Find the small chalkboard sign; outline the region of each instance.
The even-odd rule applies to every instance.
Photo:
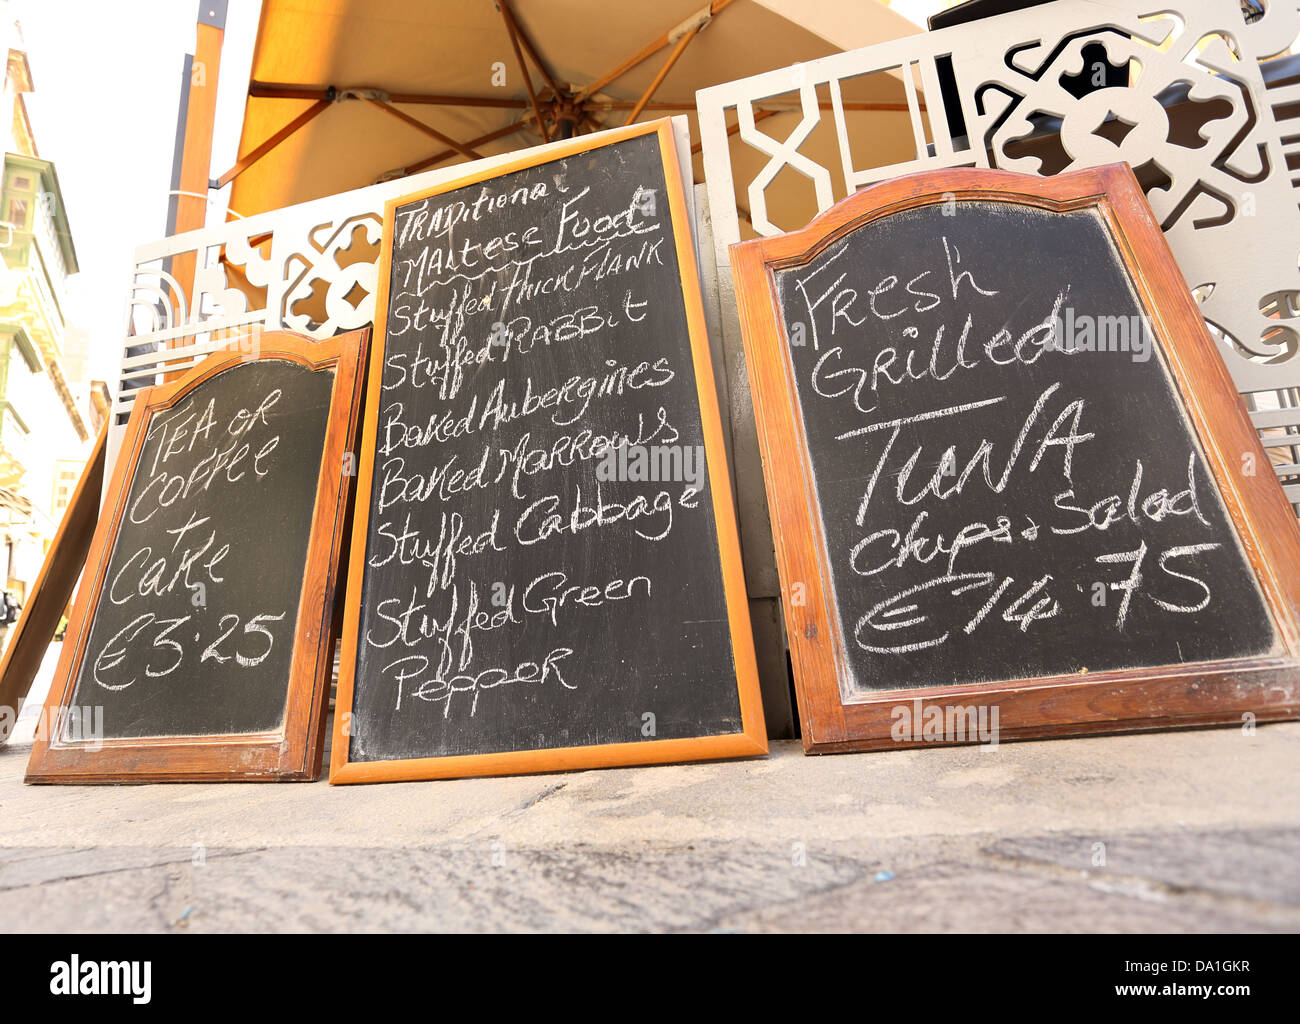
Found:
[[[799,233],[735,245],[732,251],[806,750],[820,752],[1275,719],[1300,710],[1297,611],[1300,606],[1300,544],[1295,521],[1206,329],[1129,168],[1118,165],[1044,178],[973,169],[898,178],[850,196]]]
[[[210,355],[180,378],[137,396],[110,483],[27,774],[28,782],[84,782],[313,779],[320,770],[335,632],[335,582],[345,531],[366,337],[364,330],[322,342],[283,332],[254,334]]]
[[[330,778],[341,783],[543,771],[760,754],[766,744],[721,424],[673,128],[666,120],[581,138],[528,153],[511,163],[387,203],[376,329],[364,431]]]

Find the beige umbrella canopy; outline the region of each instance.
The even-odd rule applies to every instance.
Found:
[[[882,4],[852,0],[661,0],[650,3],[612,3],[607,0],[467,0],[429,3],[419,0],[263,0],[238,162],[216,180],[233,186],[229,207],[245,216],[371,184],[375,181],[536,145],[544,141],[672,114],[690,114],[697,180],[703,179],[693,101],[695,90],[919,30]],[[844,90],[856,137],[872,139],[880,154],[869,162],[888,163],[911,156],[912,140],[902,82],[890,73],[854,82]],[[812,188],[788,168],[768,191],[771,219],[784,228],[802,226],[816,211]],[[761,131],[783,140],[800,121],[792,94],[761,105]],[[828,117],[801,148],[820,162],[835,167],[833,130]],[[760,168],[766,157],[734,140],[737,180]]]

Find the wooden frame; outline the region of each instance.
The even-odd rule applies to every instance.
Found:
[[[348,506],[349,479],[341,470],[345,454],[353,451],[363,376],[359,370],[368,343],[364,329],[318,343],[290,332],[268,332],[257,337],[255,354],[249,355],[247,339],[212,353],[179,380],[146,390],[135,401],[112,478],[45,711],[45,722],[54,722],[72,698],[133,479],[152,417],[223,371],[254,358],[293,361],[314,370],[335,369],[296,625],[285,715],[280,729],[270,733],[103,739],[100,750],[90,753],[84,743],[65,743],[48,727],[37,735],[26,777],[27,782],[54,783],[251,780],[313,780],[320,775],[336,628],[334,601]]]
[[[369,402],[366,410],[356,502],[330,768],[330,783],[356,783],[548,772],[601,767],[766,755],[767,744],[736,522],[697,269],[675,140],[669,118],[572,140],[568,145],[557,146],[385,203],[384,239],[393,239],[395,210],[403,205],[517,171],[650,134],[658,135],[681,280],[706,454],[742,719],[742,731],[725,735],[482,754],[381,761],[350,761],[348,726],[352,713],[365,556],[378,431],[379,400],[385,355],[391,249],[381,250],[374,342],[370,355]]]
[[[1260,467],[1270,464],[1164,238],[1128,165],[1116,164],[1044,178],[990,170],[959,169],[908,175],[856,192],[796,233],[732,245],[730,249],[761,447],[805,750],[811,753],[885,749],[933,742],[891,738],[891,709],[920,700],[921,712],[968,697],[999,706],[1001,740],[1240,723],[1248,712],[1261,722],[1300,715],[1300,530],[1273,473],[1241,474],[1242,453],[1252,453]],[[829,562],[814,495],[814,482],[775,285],[775,271],[808,263],[825,247],[863,225],[908,209],[954,201],[997,201],[1061,213],[1094,206],[1105,222],[1133,289],[1161,342],[1173,383],[1277,627],[1281,650],[1270,656],[972,684],[888,690],[842,699],[837,668],[845,647],[831,603]],[[791,580],[809,581],[807,603],[798,606],[789,600]]]
[[[14,725],[52,641],[64,612],[68,607],[87,556],[96,527],[103,478],[108,427],[107,422],[100,432],[56,532],[0,663],[0,711],[11,707]],[[0,727],[0,746],[8,742],[9,734]]]

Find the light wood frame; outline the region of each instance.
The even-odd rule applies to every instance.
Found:
[[[330,783],[354,783],[550,772],[598,767],[660,763],[764,755],[768,750],[733,502],[697,268],[671,119],[660,120],[580,138],[421,191],[386,202],[376,310],[375,339],[370,355],[369,399],[366,410],[356,502],[330,768]],[[525,169],[646,135],[658,138],[680,274],[700,412],[742,720],[741,732],[710,736],[480,754],[373,761],[350,761],[348,728],[352,714],[366,548],[378,431],[379,400],[384,362],[395,211],[401,206]]]
[[[974,169],[957,169],[908,175],[862,190],[828,210],[799,232],[730,246],[748,367],[753,394],[805,752],[823,753],[937,744],[925,739],[895,740],[891,735],[894,708],[979,703],[998,706],[1001,740],[1278,720],[1300,715],[1300,530],[1228,374],[1142,192],[1127,164],[1116,164],[1047,177]],[[1095,207],[1106,225],[1129,280],[1166,356],[1172,381],[1277,627],[1280,649],[1268,656],[971,684],[888,690],[842,699],[838,671],[845,648],[831,601],[829,561],[816,504],[814,482],[774,273],[808,263],[827,246],[864,225],[908,209],[954,201],[1006,202],[1059,213]],[[789,599],[791,582],[808,581],[808,601],[797,605]],[[1241,473],[1244,452],[1254,455],[1257,474]]]
[[[28,783],[109,783],[157,781],[312,780],[320,775],[336,628],[335,589],[344,541],[351,477],[345,473],[345,455],[354,451],[368,332],[362,329],[321,342],[289,332],[266,332],[214,352],[178,380],[143,391],[135,401],[109,487],[45,710],[46,728],[37,735],[26,776]],[[106,738],[98,750],[60,740],[51,724],[71,701],[136,468],[152,419],[225,370],[252,360],[289,360],[316,371],[333,368],[334,377],[297,616],[284,719],[278,731],[252,734]]]

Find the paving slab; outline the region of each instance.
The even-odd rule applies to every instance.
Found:
[[[319,783],[34,787],[21,782],[30,748],[24,742],[0,748],[0,928],[9,931],[788,931],[1300,931],[1300,722],[1255,729],[1198,730],[806,758],[797,743],[777,743],[766,759],[533,776],[340,787]]]

